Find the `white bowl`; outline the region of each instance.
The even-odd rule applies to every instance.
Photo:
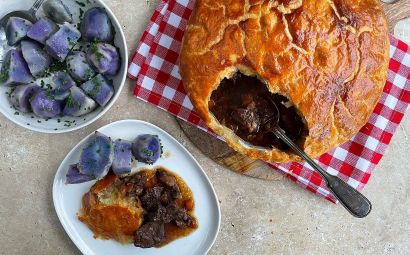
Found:
[[[164,152],[167,156],[159,159],[154,165],[145,165],[138,162],[135,171],[140,167],[153,168],[157,166],[162,166],[178,174],[187,184],[193,192],[195,204],[194,213],[198,221],[198,228],[188,236],[178,239],[160,248],[152,248],[146,249],[138,248],[131,244],[123,245],[113,240],[103,240],[93,238],[93,232],[83,223],[78,220],[77,213],[81,207],[82,197],[96,181],[79,184],[66,184],[66,176],[69,165],[77,163],[88,136],[76,145],[65,158],[58,169],[54,179],[53,188],[53,203],[59,219],[65,230],[72,240],[84,255],[125,255],[129,254],[150,255],[175,254],[182,255],[198,255],[207,254],[215,241],[219,230],[221,218],[218,200],[212,185],[210,181],[198,163],[189,152],[168,133],[156,126],[146,122],[135,120],[123,120],[101,127],[98,131],[114,139],[120,139],[132,140],[137,136],[143,134],[153,134],[158,135],[164,148]]]
[[[87,6],[81,7],[84,11],[92,7],[101,7],[105,8],[111,20],[116,33],[114,40],[115,46],[119,49],[121,57],[121,67],[119,73],[112,78],[115,92],[109,103],[106,106],[97,108],[95,111],[80,117],[68,117],[68,116],[46,120],[36,116],[32,113],[23,113],[18,111],[11,106],[6,93],[11,89],[9,87],[0,86],[0,112],[13,122],[25,128],[35,131],[45,133],[63,133],[73,131],[89,125],[98,119],[110,109],[117,99],[124,85],[126,74],[128,58],[127,47],[125,37],[123,31],[119,22],[110,9],[100,0],[79,0]],[[33,0],[24,0],[18,1],[0,0],[0,17],[14,10],[28,10],[34,2]],[[74,22],[72,23],[77,24],[79,20],[80,7],[75,0],[63,0],[73,14]],[[45,16],[41,8],[36,15],[39,17]],[[4,51],[0,53],[0,58],[3,58],[3,54],[8,51]]]

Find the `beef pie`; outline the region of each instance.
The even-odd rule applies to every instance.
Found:
[[[381,95],[387,75],[389,56],[389,43],[387,23],[383,10],[378,0],[284,0],[274,1],[252,0],[197,0],[185,33],[180,58],[180,72],[184,86],[198,114],[212,130],[224,138],[233,149],[250,157],[273,162],[287,162],[301,159],[270,132],[272,122],[275,118],[273,108],[276,104],[280,111],[280,127],[312,157],[316,157],[350,139],[367,121]]]

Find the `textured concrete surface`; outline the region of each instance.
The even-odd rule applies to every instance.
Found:
[[[55,172],[64,157],[82,138],[99,127],[114,121],[124,119],[140,119],[151,122],[166,130],[186,146],[199,161],[213,183],[220,199],[222,212],[222,225],[218,238],[210,253],[211,255],[288,254],[410,254],[410,156],[410,119],[408,114],[394,137],[391,145],[364,191],[365,195],[373,202],[374,210],[366,219],[354,219],[340,206],[332,204],[307,192],[287,180],[274,182],[262,181],[241,176],[219,166],[201,154],[187,139],[179,128],[174,118],[162,111],[135,99],[131,95],[133,84],[128,80],[120,98],[112,109],[102,118],[90,126],[75,132],[61,135],[49,135],[32,132],[19,127],[0,115],[0,254],[57,254],[61,255],[80,254],[61,226],[55,213],[52,202],[52,184]],[[150,6],[143,0],[109,0],[108,3],[122,23],[126,33],[130,52],[133,50],[156,3],[152,0]]]

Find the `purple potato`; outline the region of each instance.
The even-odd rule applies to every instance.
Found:
[[[72,87],[76,85],[75,81],[72,78],[68,73],[63,71],[58,71],[60,72],[55,73],[53,77],[54,86],[54,89],[63,90],[68,90]]]
[[[7,23],[6,28],[6,37],[10,46],[14,45],[27,36],[27,33],[32,26],[33,24],[29,21],[25,19],[18,17],[10,17]]]
[[[72,25],[68,23],[64,23],[56,33],[49,38],[46,42],[46,49],[48,53],[56,59],[63,62],[71,50],[77,43],[82,34]]]
[[[128,141],[119,139],[117,139],[114,143],[114,157],[112,165],[112,169],[115,174],[120,176],[122,175],[129,174],[131,171],[132,155],[131,146],[132,148],[132,143]]]
[[[161,144],[159,139],[158,136],[147,134],[146,134],[138,136],[133,142],[132,145],[132,152],[134,156],[137,160],[148,164],[152,164],[156,162],[159,158],[161,154]]]
[[[70,96],[70,92],[68,89],[67,91],[53,90],[53,95],[56,100],[61,102],[62,101],[66,99]]]
[[[43,50],[43,46],[39,43],[34,41],[24,40],[21,43],[21,47],[23,56],[28,66],[31,73],[34,77],[39,77],[43,75],[52,63],[52,59],[50,55],[49,55]]]
[[[85,94],[79,87],[75,86],[73,86],[70,90],[70,94],[67,99],[66,102],[63,112],[63,115],[78,117],[89,113],[96,109],[97,105],[95,101],[86,95]]]
[[[97,131],[87,140],[87,141],[85,146],[80,156],[80,160],[78,164],[78,168],[82,174],[95,176],[98,180],[99,179],[103,178],[108,172],[111,167],[113,159],[114,153],[112,139]]]
[[[43,4],[43,9],[45,14],[55,22],[61,24],[65,22],[69,22],[70,24],[73,20],[72,19],[72,14],[69,9],[63,2],[62,0],[49,0],[44,3]]]
[[[86,94],[92,98],[101,106],[105,106],[109,101],[112,97],[114,93],[114,90],[110,82],[107,78],[100,74],[99,74],[90,80],[82,84],[81,87]]]
[[[30,73],[30,71],[20,51],[16,49],[12,49],[6,54],[0,73],[0,84],[7,86],[14,86],[20,84],[26,84],[30,82],[33,78]]]
[[[37,21],[30,29],[27,34],[28,37],[44,45],[47,39],[59,29],[59,27],[51,20],[47,18],[42,18]]]
[[[117,74],[119,70],[120,66],[120,57],[117,48],[109,44],[105,43],[92,43],[88,52],[87,56],[89,61],[92,65],[99,73],[104,74],[109,76],[113,76]]]
[[[10,96],[10,101],[14,107],[18,110],[22,112],[29,112],[31,111],[30,100],[34,93],[38,91],[41,88],[36,84],[28,84],[26,85],[20,85],[16,86]]]
[[[80,29],[84,40],[90,42],[94,41],[103,42],[109,42],[113,40],[114,36],[114,30],[110,19],[105,9],[103,8],[96,7],[88,10],[84,14]]]
[[[86,54],[83,52],[77,52],[67,57],[67,68],[71,75],[77,80],[83,81],[87,81],[93,77],[96,73],[92,68],[88,62],[86,58]]]
[[[30,103],[31,103],[31,107],[35,115],[45,118],[52,118],[58,116],[61,112],[61,107],[60,102],[56,100],[52,94],[52,91],[47,91],[43,89],[39,89],[32,97]]]
[[[74,81],[68,73],[61,71],[58,72],[53,75],[53,82],[52,86],[53,90],[53,93],[56,100],[63,100],[67,98],[70,94],[70,88],[76,85],[75,81]]]
[[[95,180],[95,177],[90,175],[86,175],[81,173],[80,172],[77,165],[75,164],[71,165],[70,164],[68,171],[66,175],[66,183],[69,184],[75,184],[87,182],[93,180]]]

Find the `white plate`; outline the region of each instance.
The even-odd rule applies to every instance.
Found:
[[[0,112],[10,120],[23,127],[35,131],[45,133],[63,133],[73,131],[89,125],[98,119],[110,109],[119,96],[124,84],[126,76],[126,72],[128,67],[128,55],[126,41],[121,25],[110,9],[100,0],[64,0],[64,2],[73,14],[73,23],[77,24],[79,21],[80,6],[75,2],[82,2],[87,6],[81,7],[85,10],[96,6],[105,8],[112,22],[115,32],[114,45],[119,49],[121,57],[121,67],[119,73],[113,77],[109,78],[113,80],[113,84],[115,92],[114,95],[106,106],[98,108],[94,111],[81,117],[65,117],[49,119],[48,121],[38,117],[31,113],[28,114],[20,112],[16,116],[16,111],[11,105],[6,94],[10,89],[10,87],[0,86]],[[16,1],[4,0],[0,0],[0,17],[14,10],[28,10],[34,2],[34,0],[22,0]],[[4,48],[0,47],[0,59],[5,55],[9,47]],[[44,17],[41,7],[36,15],[39,17]],[[0,40],[1,46],[8,43],[1,43],[1,37]]]
[[[106,240],[94,239],[92,231],[84,224],[78,220],[76,214],[81,206],[81,198],[96,181],[71,185],[65,184],[68,166],[78,162],[81,151],[88,136],[72,149],[61,164],[56,174],[53,185],[53,202],[59,219],[67,233],[84,255],[122,255],[129,254],[172,255],[198,255],[207,253],[215,241],[220,225],[220,207],[214,189],[207,176],[198,163],[188,151],[170,135],[156,126],[146,122],[135,120],[122,120],[103,127],[97,130],[113,139],[120,138],[130,140],[141,134],[157,134],[161,140],[165,151],[171,154],[165,158],[161,158],[151,167],[162,166],[176,173],[183,178],[194,194],[195,206],[195,215],[198,220],[198,229],[188,236],[174,241],[163,247],[146,249],[138,248],[132,245],[122,245],[112,240]]]

